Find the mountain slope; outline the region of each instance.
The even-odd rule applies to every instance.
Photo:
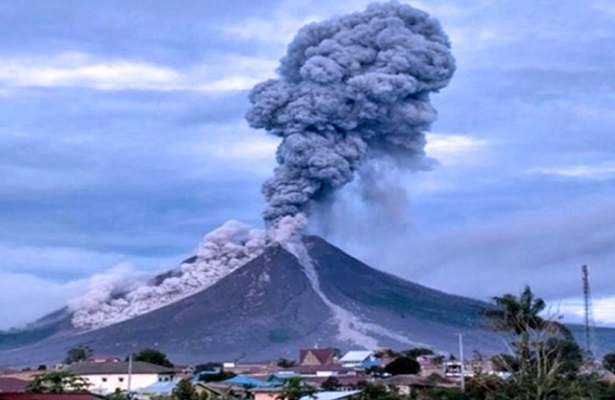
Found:
[[[341,334],[343,330],[354,329],[357,337],[366,336],[382,347],[407,348],[414,346],[431,346],[439,350],[456,353],[459,333],[464,333],[464,343],[469,353],[475,349],[485,353],[504,350],[504,342],[501,337],[482,329],[478,312],[486,303],[433,290],[376,270],[353,258],[319,237],[304,237],[305,248],[317,275],[317,282],[310,280],[300,259],[279,244],[271,245],[259,256],[208,288],[174,303],[126,321],[89,331],[80,331],[70,326],[70,313],[64,310],[39,321],[28,329],[0,337],[0,365],[17,366],[57,363],[70,347],[88,344],[96,353],[122,356],[146,347],[156,347],[166,352],[173,361],[181,363],[199,363],[207,361],[258,360],[294,357],[300,347],[333,346],[343,350],[362,347]]]

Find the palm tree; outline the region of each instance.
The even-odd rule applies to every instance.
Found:
[[[544,300],[535,296],[529,286],[525,286],[518,297],[511,294],[493,297],[494,306],[481,311],[481,314],[491,320],[491,326],[494,330],[509,332],[514,335],[511,344],[512,353],[496,355],[493,360],[498,367],[512,374],[504,388],[510,389],[514,396],[509,398],[544,400],[564,397],[559,395],[566,383],[566,378],[578,370],[582,357],[569,329],[552,318],[544,318],[540,315],[546,310],[546,304]]]
[[[307,383],[299,376],[291,377],[284,380],[281,393],[276,397],[276,400],[300,400],[301,398],[306,396],[314,398],[314,394],[316,391],[314,387]]]
[[[492,321],[491,325],[494,330],[501,331],[509,331],[518,336],[523,336],[531,331],[543,331],[560,334],[569,339],[572,338],[571,331],[564,325],[554,320],[541,318],[540,313],[544,311],[546,307],[545,301],[541,298],[535,296],[530,287],[526,285],[521,293],[519,297],[512,294],[506,294],[502,296],[496,296],[492,298],[495,304],[495,308],[487,308],[482,310],[481,314]]]

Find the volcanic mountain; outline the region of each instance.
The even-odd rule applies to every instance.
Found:
[[[192,363],[215,360],[260,360],[294,356],[300,347],[331,346],[343,349],[371,347],[407,348],[414,346],[427,346],[444,351],[455,352],[457,341],[456,333],[465,333],[467,349],[493,350],[502,347],[502,340],[483,330],[478,313],[486,304],[476,300],[445,294],[373,269],[316,236],[305,236],[301,247],[305,249],[313,267],[312,271],[300,262],[300,258],[278,243],[270,244],[262,254],[204,290],[164,307],[122,322],[92,330],[80,330],[71,325],[71,313],[66,309],[53,313],[22,330],[3,334],[0,338],[0,359],[4,365],[28,365],[57,362],[62,359],[68,348],[86,344],[98,353],[122,355],[146,347],[158,347],[177,362]]]

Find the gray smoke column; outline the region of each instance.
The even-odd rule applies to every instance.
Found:
[[[246,116],[251,127],[264,129],[282,139],[276,154],[278,164],[273,177],[265,182],[262,190],[268,202],[264,215],[266,223],[273,224],[283,217],[305,212],[311,203],[326,197],[353,179],[355,173],[366,160],[387,158],[410,167],[424,158],[425,132],[436,118],[436,110],[430,105],[429,96],[448,84],[455,70],[455,61],[450,52],[450,42],[437,21],[426,13],[406,5],[392,2],[383,4],[372,4],[364,12],[356,13],[303,27],[289,46],[278,70],[280,78],[263,82],[255,86],[250,95],[252,106]]]

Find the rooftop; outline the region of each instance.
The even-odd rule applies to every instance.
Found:
[[[64,370],[77,375],[88,375],[111,374],[127,374],[129,371],[129,362],[95,362],[91,363],[87,362],[80,362],[82,363],[71,364],[64,368]],[[174,370],[173,369],[141,361],[133,361],[131,369],[131,374],[173,374]]]

